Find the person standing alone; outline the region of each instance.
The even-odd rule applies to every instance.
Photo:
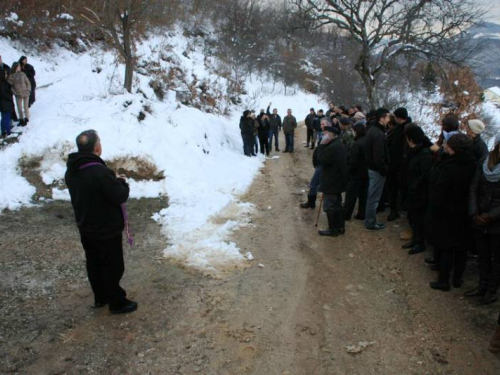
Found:
[[[117,177],[113,170],[109,169],[101,158],[102,148],[98,134],[92,129],[81,133],[76,139],[78,151],[69,155],[65,180],[69,190],[77,224],[86,256],[87,275],[93,291],[95,299],[94,307],[99,308],[109,303],[109,309],[112,314],[128,313],[137,310],[138,304],[127,299],[125,290],[119,285],[124,272],[124,266],[122,242],[122,230],[128,229],[126,213],[124,205],[129,196],[129,186],[123,176]]]

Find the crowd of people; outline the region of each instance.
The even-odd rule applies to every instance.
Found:
[[[16,121],[18,126],[25,126],[29,123],[31,105],[35,102],[35,96],[36,82],[35,78],[36,72],[32,65],[29,64],[26,56],[22,56],[19,60],[13,63],[11,67],[3,62],[0,55],[0,101],[1,123],[1,138],[11,135],[11,129]],[[17,114],[14,105],[14,98],[17,108]]]
[[[313,171],[307,202],[300,204],[303,209],[315,209],[318,193],[322,192],[321,204],[327,217],[328,229],[319,230],[319,235],[337,237],[346,233],[345,222],[352,219],[357,202],[357,212],[353,219],[362,221],[367,231],[383,231],[387,225],[377,220],[377,214],[389,209],[387,221],[397,220],[404,211],[411,230],[400,238],[406,241],[402,246],[411,255],[423,252],[430,246],[433,252],[425,261],[439,276],[429,284],[432,289],[443,291],[461,287],[468,257],[477,258],[479,263],[479,280],[475,288],[464,293],[467,298],[478,298],[478,304],[486,305],[497,301],[497,292],[500,286],[500,135],[495,136],[491,152],[481,136],[486,127],[480,119],[460,120],[453,112],[444,116],[441,122],[441,134],[434,144],[420,126],[413,122],[406,108],[399,108],[391,112],[383,107],[365,113],[360,105],[347,108],[330,103],[327,111],[311,109],[304,122],[307,129],[305,147],[314,151],[312,157]],[[283,128],[287,147],[283,152],[294,152],[293,133],[298,124],[290,109],[282,122],[275,108],[270,114],[270,105],[257,116],[252,111],[245,111],[240,122],[245,154],[249,156],[256,155],[259,143],[261,152],[269,154],[272,137],[275,137],[275,150],[279,151],[278,133]],[[490,350],[500,353],[500,314],[497,328],[491,341]]]

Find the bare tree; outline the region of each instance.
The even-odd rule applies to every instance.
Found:
[[[135,58],[134,51],[135,41],[141,31],[140,27],[145,17],[146,13],[155,0],[103,0],[99,1],[95,1],[90,4],[86,3],[79,7],[79,15],[94,25],[100,28],[108,34],[111,38],[114,46],[125,62],[125,74],[124,87],[128,92],[132,92],[133,74],[135,66]]]
[[[291,0],[296,6],[297,11],[307,18],[312,28],[321,28],[327,25],[334,25],[348,34],[360,47],[355,69],[361,78],[365,87],[368,100],[371,106],[376,106],[377,102],[376,88],[379,77],[388,64],[399,56],[406,54],[432,57],[436,60],[443,59],[457,64],[467,59],[465,55],[457,52],[456,45],[466,30],[480,20],[482,13],[474,0]],[[459,48],[458,52],[465,52]]]

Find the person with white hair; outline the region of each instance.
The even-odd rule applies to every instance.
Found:
[[[481,165],[484,161],[488,155],[488,149],[484,141],[481,136],[485,129],[485,124],[480,120],[476,119],[472,119],[467,121],[465,128],[467,134],[473,141],[473,154],[479,165]]]

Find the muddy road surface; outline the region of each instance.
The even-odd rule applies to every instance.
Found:
[[[139,302],[138,312],[113,317],[106,309],[91,309],[93,298],[86,278],[84,258],[69,202],[52,202],[14,212],[5,212],[0,217],[0,373],[41,374],[275,374],[500,374],[500,358],[488,352],[487,345],[500,305],[477,307],[473,301],[463,298],[463,291],[475,285],[477,265],[470,261],[464,286],[447,293],[431,290],[427,284],[437,276],[422,262],[427,253],[410,256],[402,249],[398,234],[407,227],[404,218],[389,224],[385,231],[378,233],[366,232],[359,221],[347,222],[347,235],[336,238],[319,237],[314,224],[316,211],[298,208],[313,171],[311,163],[312,151],[301,146],[306,133],[300,128],[295,154],[273,153],[277,158],[268,160],[246,195],[240,198],[256,205],[251,225],[238,230],[232,237],[243,253],[250,251],[255,258],[248,267],[213,277],[173,264],[161,257],[167,242],[150,216],[166,205],[163,200],[132,200],[129,205],[136,244],[133,248],[125,248],[126,271],[122,283],[131,298]],[[323,213],[319,227],[327,225]]]

